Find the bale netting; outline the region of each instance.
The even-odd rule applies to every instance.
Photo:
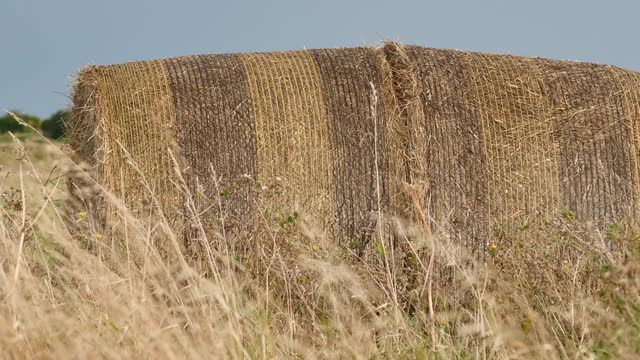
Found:
[[[430,232],[448,234],[454,242],[483,257],[510,232],[543,226],[559,216],[603,229],[616,222],[636,222],[640,214],[640,74],[606,65],[425,48],[388,43],[382,48],[327,49],[284,52],[196,56],[84,68],[75,87],[73,115],[68,127],[71,146],[82,161],[90,166],[93,178],[105,190],[86,195],[77,179],[71,190],[86,201],[84,206],[111,225],[114,202],[104,200],[105,192],[114,194],[136,213],[161,212],[188,247],[195,234],[192,218],[206,219],[206,227],[227,233],[252,232],[269,217],[288,222],[302,215],[319,225],[323,236],[363,251],[375,238],[394,239],[393,217],[406,218],[427,226]]]
[[[619,222],[636,223],[639,214],[640,180],[640,74],[612,66],[575,62],[436,49],[387,43],[384,50],[393,70],[397,94],[403,105],[404,118],[411,135],[408,142],[410,182],[425,189],[423,201],[432,228],[443,230],[459,243],[481,255],[489,253],[505,234],[545,224],[558,216],[602,229]]]
[[[384,53],[374,48],[355,48],[262,53],[194,56],[107,66],[90,66],[81,71],[75,88],[73,118],[70,124],[70,144],[82,161],[92,166],[92,175],[107,193],[116,194],[133,211],[161,210],[175,231],[189,241],[193,231],[189,218],[195,215],[219,227],[222,222],[226,233],[252,230],[267,217],[280,217],[286,222],[302,214],[319,224],[328,237],[363,249],[374,235],[389,228],[382,224],[382,215],[391,212],[401,182],[394,180],[400,172],[391,156],[400,152],[393,128],[394,98]],[[84,204],[105,220],[113,212],[103,195],[85,196]]]

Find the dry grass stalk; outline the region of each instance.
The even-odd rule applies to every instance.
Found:
[[[303,221],[265,226],[247,238],[235,238],[239,243],[252,244],[252,248],[210,246],[220,242],[198,226],[202,249],[212,255],[199,264],[165,257],[153,244],[159,235],[155,228],[171,229],[161,215],[137,218],[119,199],[96,187],[122,221],[111,235],[99,233],[99,222],[86,211],[72,212],[60,202],[67,194],[58,170],[50,183],[52,169],[69,169],[79,178],[82,168],[66,157],[57,144],[14,141],[3,148],[15,148],[18,156],[2,158],[8,166],[0,184],[0,324],[1,358],[45,358],[74,357],[259,358],[399,358],[535,358],[600,357],[633,358],[640,348],[637,336],[640,250],[637,234],[631,228],[611,227],[603,234],[563,215],[519,234],[512,242],[529,241],[525,257],[515,249],[496,248],[496,264],[485,267],[446,232],[428,233],[424,221],[398,224],[399,233],[416,260],[416,266],[406,271],[420,289],[431,270],[421,259],[435,258],[435,265],[449,268],[449,278],[434,282],[433,300],[408,296],[404,289],[390,288],[374,263],[353,262],[331,246],[309,246],[323,237]],[[519,272],[525,258],[549,260],[534,274]],[[192,204],[187,209],[196,225],[208,219]],[[554,237],[553,247],[539,240]],[[614,247],[600,246],[599,236]],[[181,258],[190,254],[176,246]],[[112,242],[125,244],[113,247]]]

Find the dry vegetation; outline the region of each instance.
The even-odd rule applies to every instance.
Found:
[[[120,208],[121,229],[105,235],[88,213],[65,203],[67,174],[82,172],[65,154],[64,146],[37,138],[0,144],[0,358],[369,358],[635,358],[640,350],[640,251],[636,232],[622,224],[611,224],[604,234],[575,223],[569,210],[557,217],[524,224],[515,231],[501,233],[500,246],[487,243],[489,258],[482,264],[448,241],[447,233],[426,234],[419,225],[398,223],[401,235],[396,253],[382,245],[377,250],[386,262],[359,261],[349,250],[331,247],[302,213],[264,218],[259,232],[230,239],[223,231],[213,236],[198,230],[195,239],[204,255],[197,258],[179,252],[178,239],[160,213],[150,219],[139,219],[122,207],[116,198],[109,199]],[[172,256],[161,256],[153,245],[162,240],[174,244]],[[400,248],[409,259],[403,269],[393,266]],[[196,214],[193,223],[202,225]]]

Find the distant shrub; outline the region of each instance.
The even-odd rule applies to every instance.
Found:
[[[16,133],[30,131],[30,130],[16,121],[12,115],[8,114],[4,114],[0,119],[0,133],[4,133],[9,132]],[[27,123],[35,128],[40,128],[42,121],[37,116],[30,115],[14,112],[16,115]]]
[[[42,122],[41,129],[45,136],[54,139],[59,139],[65,135],[65,122],[68,117],[69,112],[65,110],[60,110],[55,113],[48,119]]]
[[[22,130],[23,126],[16,122],[14,118],[11,115],[7,114],[1,117],[0,118],[0,133],[13,132],[18,132]]]

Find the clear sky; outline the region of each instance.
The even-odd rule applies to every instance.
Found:
[[[44,117],[69,105],[69,85],[78,69],[88,64],[103,64],[193,54],[281,50],[291,49],[375,45],[386,39],[399,40],[404,43],[430,46],[607,63],[640,71],[640,0],[534,0],[402,1],[296,0],[276,1],[132,0],[0,0],[0,109],[14,109]]]

